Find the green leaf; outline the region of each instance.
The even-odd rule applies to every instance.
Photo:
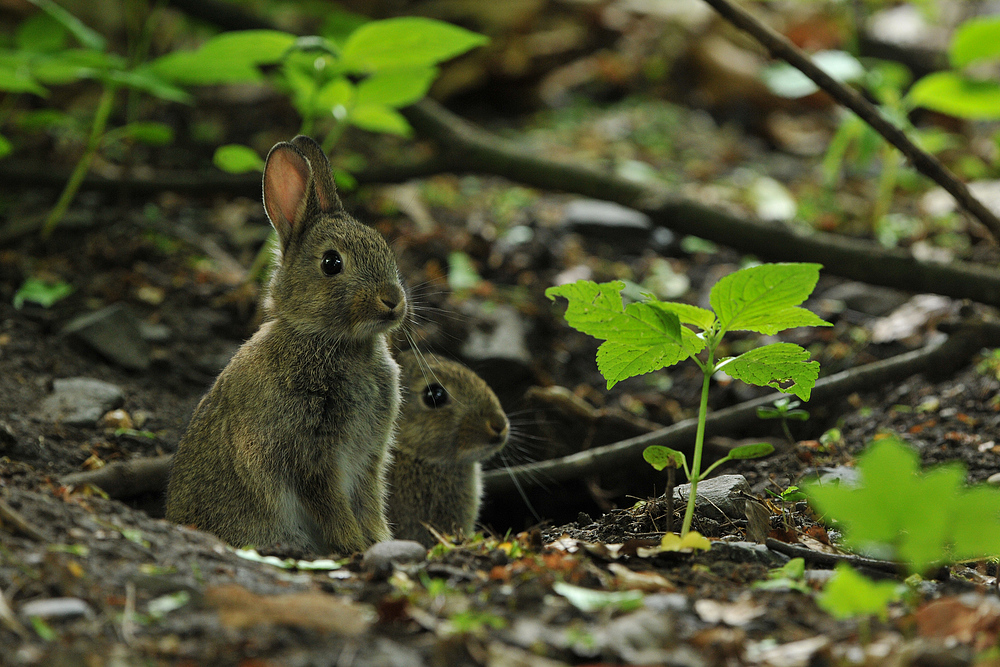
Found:
[[[148,70],[120,71],[112,71],[107,73],[106,78],[131,88],[142,91],[164,100],[186,104],[190,104],[194,100],[190,94],[166,81],[147,69]]]
[[[55,54],[38,58],[32,66],[32,73],[41,83],[51,85],[61,85],[73,83],[82,79],[92,79],[97,78],[114,68],[124,67],[124,61],[118,56],[90,50],[75,49],[61,51]]]
[[[805,349],[793,343],[776,343],[751,350],[721,365],[721,369],[732,377],[757,386],[769,386],[785,393],[792,393],[804,400],[808,400],[819,374],[820,367],[818,362],[808,360],[810,355]]]
[[[256,171],[263,171],[264,161],[257,152],[248,146],[236,144],[231,144],[218,147],[213,156],[213,163],[220,169],[228,173],[238,174]]]
[[[45,98],[49,92],[35,80],[26,64],[20,65],[5,57],[3,53],[0,57],[0,91],[16,93],[31,93]]]
[[[62,281],[58,281],[51,284],[45,281],[35,278],[28,278],[21,286],[14,295],[13,302],[15,309],[21,309],[26,301],[38,304],[45,308],[50,307],[67,296],[74,291],[74,287],[68,283]]]
[[[174,136],[173,129],[169,126],[163,123],[148,121],[141,121],[131,123],[121,128],[128,136],[141,143],[153,146],[162,146],[172,143]]]
[[[674,313],[682,324],[690,324],[696,326],[703,331],[707,331],[711,329],[716,320],[715,314],[706,309],[687,304],[674,302],[651,301],[650,305],[662,310]]]
[[[874,582],[855,571],[845,563],[839,563],[833,576],[817,599],[819,606],[836,618],[844,619],[859,616],[878,615],[881,619],[886,620],[888,603],[901,598],[905,585],[892,581]]]
[[[29,621],[32,627],[41,640],[47,642],[54,640],[58,637],[57,633],[39,616],[30,616]]]
[[[13,151],[13,147],[10,141],[4,136],[0,135],[0,159],[9,155]]]
[[[872,444],[858,460],[857,467],[861,475],[861,487],[809,484],[806,490],[814,507],[842,524],[850,546],[864,550],[889,548],[915,572],[923,572],[932,566],[956,558],[1000,555],[1000,491],[988,487],[964,488],[965,470],[960,464],[944,465],[920,474],[917,453],[899,440],[887,439]]]
[[[285,32],[269,30],[248,30],[223,33],[212,38],[196,50],[170,53],[150,63],[148,68],[162,78],[176,83],[190,85],[204,85],[243,82],[256,82],[263,79],[258,65],[278,63],[296,42],[296,36]]]
[[[406,137],[412,135],[412,128],[404,117],[395,110],[385,106],[377,105],[359,105],[348,111],[347,122],[360,128],[374,132],[390,134]]]
[[[316,94],[314,103],[317,111],[323,114],[331,115],[340,121],[347,116],[347,109],[354,105],[355,93],[355,86],[344,77],[338,77],[323,85]],[[303,83],[298,83],[299,87],[304,87]]]
[[[341,64],[345,71],[368,73],[386,69],[429,66],[449,59],[487,42],[487,37],[447,23],[422,17],[398,17],[368,23],[360,27],[348,37],[342,49]]]
[[[410,105],[424,97],[438,73],[437,68],[424,66],[380,71],[371,75],[357,85],[357,102],[358,106],[375,105],[400,108]]]
[[[28,18],[20,24],[15,35],[15,43],[18,49],[29,51],[48,53],[57,51],[65,48],[69,33],[65,26],[44,11]]]
[[[643,459],[658,471],[661,471],[668,467],[672,467],[680,469],[684,467],[685,457],[683,453],[663,446],[656,445],[652,445],[645,448],[643,452]]]
[[[622,380],[672,365],[704,349],[705,342],[686,327],[681,327],[676,314],[660,308],[654,303],[633,303],[623,308],[620,291],[625,287],[621,281],[598,284],[591,281],[579,281],[575,283],[548,288],[545,295],[552,299],[561,295],[570,301],[566,314],[566,321],[576,329],[605,341],[597,352],[597,366],[608,382],[609,389]]]
[[[84,24],[72,14],[51,0],[29,0],[63,26],[86,48],[103,52],[106,48],[106,41],[101,35]]]
[[[589,613],[608,608],[618,611],[630,611],[640,608],[643,604],[643,593],[639,590],[613,591],[603,591],[586,588],[562,582],[554,582],[553,589],[556,593],[563,596],[575,607],[581,611]]]
[[[760,458],[768,455],[774,452],[774,446],[768,443],[758,443],[740,446],[732,449],[728,454],[729,458],[738,460]]]
[[[960,69],[979,60],[1000,58],[1000,17],[994,16],[984,16],[970,19],[961,24],[955,32],[949,50],[949,58],[953,68]]]
[[[710,302],[724,331],[745,330],[771,335],[785,329],[803,326],[833,326],[809,311],[798,307],[812,292],[818,280],[820,265],[808,263],[779,263],[760,265],[740,270],[721,278],[712,289],[710,295]]]
[[[977,120],[988,120],[1000,118],[1000,85],[995,81],[973,80],[951,71],[933,73],[922,78],[914,84],[907,95],[908,102],[914,106],[919,106],[956,117]]]
[[[478,286],[483,280],[475,268],[471,259],[466,253],[459,251],[453,251],[448,255],[449,265],[448,279],[449,287],[454,291],[472,289]]]

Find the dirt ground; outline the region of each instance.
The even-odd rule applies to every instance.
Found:
[[[397,565],[363,563],[360,554],[342,554],[323,569],[289,568],[246,559],[213,537],[151,517],[142,510],[60,482],[61,476],[119,460],[172,452],[197,401],[255,323],[257,296],[212,248],[248,267],[265,221],[258,202],[163,195],[145,202],[85,193],[71,211],[79,226],[65,226],[47,243],[29,235],[0,250],[0,497],[13,512],[0,520],[0,665],[554,665],[558,664],[767,665],[989,665],[1000,622],[992,569],[957,567],[921,584],[913,599],[893,605],[887,618],[835,620],[806,592],[750,588],[788,560],[780,551],[747,544],[737,523],[704,530],[717,538],[710,552],[691,554],[645,552],[664,524],[662,505],[635,505],[664,485],[604,486],[601,479],[530,490],[531,511],[519,497],[488,498],[483,535],[434,549],[427,558]],[[422,231],[385,191],[371,188],[350,205],[391,239],[422,311],[412,335],[424,347],[470,362],[499,392],[515,426],[515,438],[500,466],[561,455],[584,444],[573,433],[554,440],[567,415],[525,398],[532,386],[564,386],[589,403],[611,427],[590,429],[586,445],[608,444],[626,432],[691,417],[696,406],[697,376],[687,367],[625,382],[608,394],[592,363],[596,342],[569,329],[542,291],[563,271],[587,265],[597,279],[644,276],[659,253],[692,280],[687,296],[696,303],[719,276],[736,268],[740,258],[730,251],[687,252],[674,242],[657,253],[572,234],[558,222],[568,197],[523,192],[489,179],[441,176],[417,186],[437,225]],[[727,469],[745,475],[779,535],[806,533],[816,521],[803,502],[783,508],[767,498],[810,474],[850,464],[868,441],[889,429],[917,447],[925,464],[962,460],[971,482],[983,481],[1000,469],[1000,383],[996,366],[976,367],[985,357],[975,357],[947,377],[914,377],[813,409],[810,421],[791,423],[796,442],[785,442],[775,421],[730,438],[767,437],[779,445],[774,456]],[[833,329],[793,333],[830,372],[915,348],[931,339],[934,316],[921,316],[910,334],[878,346],[861,334],[877,317],[854,311],[824,312],[824,295],[844,282],[825,275],[810,305],[837,323]],[[63,330],[73,318],[113,303],[124,303],[147,332],[148,367],[127,371]],[[44,417],[41,407],[59,379],[80,377],[112,383],[123,396],[100,424],[71,425]],[[488,303],[511,305],[528,353],[524,358],[473,356],[466,344],[476,330],[490,334]],[[51,307],[11,305],[17,288],[31,275],[59,276],[73,283],[74,293]],[[447,288],[448,255],[458,249],[473,259],[485,281],[464,292]],[[744,386],[714,386],[712,407],[726,407],[760,394]],[[829,576],[831,565],[807,562],[806,583],[815,592]],[[533,233],[516,245],[490,227],[504,231],[521,225]],[[929,622],[942,604],[961,627]],[[821,445],[819,437],[835,426],[842,437]],[[948,303],[940,317],[958,311],[958,304]],[[43,210],[46,192],[32,199]],[[233,230],[255,231],[248,241]]]

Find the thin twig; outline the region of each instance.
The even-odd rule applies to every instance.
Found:
[[[818,67],[800,50],[786,38],[761,22],[744,9],[735,5],[729,0],[704,0],[721,15],[736,26],[750,34],[769,50],[772,55],[786,61],[804,74],[837,101],[854,112],[906,156],[916,169],[951,193],[962,207],[977,218],[990,232],[994,238],[1000,240],[1000,219],[968,190],[965,184],[957,179],[938,159],[917,147],[899,128],[894,125],[872,104],[856,91],[840,83]]]

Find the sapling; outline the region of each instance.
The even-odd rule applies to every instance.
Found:
[[[683,453],[662,446],[649,446],[643,457],[659,470],[670,465],[682,468],[690,480],[691,488],[680,537],[687,537],[693,517],[698,482],[716,467],[729,460],[755,458],[769,454],[774,448],[766,443],[738,447],[702,472],[701,465],[710,380],[719,370],[736,379],[759,386],[769,386],[807,401],[819,374],[819,362],[808,361],[809,353],[797,344],[781,342],[756,348],[735,357],[716,358],[717,350],[725,334],[731,331],[750,331],[767,335],[798,326],[831,326],[816,315],[800,306],[815,288],[821,266],[815,263],[763,264],[737,271],[719,280],[709,294],[713,311],[687,304],[660,301],[648,293],[645,301],[623,305],[621,292],[625,285],[621,280],[601,284],[585,281],[548,288],[548,298],[565,297],[569,303],[565,317],[570,326],[604,341],[596,354],[598,368],[607,381],[608,389],[624,379],[658,370],[690,358],[702,369],[703,377],[694,451],[690,468]]]

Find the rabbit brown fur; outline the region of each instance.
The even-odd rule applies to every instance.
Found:
[[[413,352],[403,352],[396,356],[402,370],[401,380],[404,398],[390,478],[389,519],[395,538],[416,540],[429,547],[437,541],[423,524],[427,524],[444,533],[462,532],[469,536],[473,531],[482,496],[481,463],[501,450],[507,442],[509,422],[495,394],[483,380],[464,365],[429,354],[418,357]]]
[[[168,488],[167,519],[214,533],[234,546],[278,544],[288,548],[318,553],[357,551],[391,536],[385,516],[386,472],[400,401],[399,368],[389,354],[385,335],[403,322],[409,309],[394,257],[382,236],[348,216],[337,197],[328,160],[314,140],[300,136],[271,148],[263,174],[264,209],[278,234],[278,255],[265,302],[266,322],[238,351],[197,407],[176,454]]]

